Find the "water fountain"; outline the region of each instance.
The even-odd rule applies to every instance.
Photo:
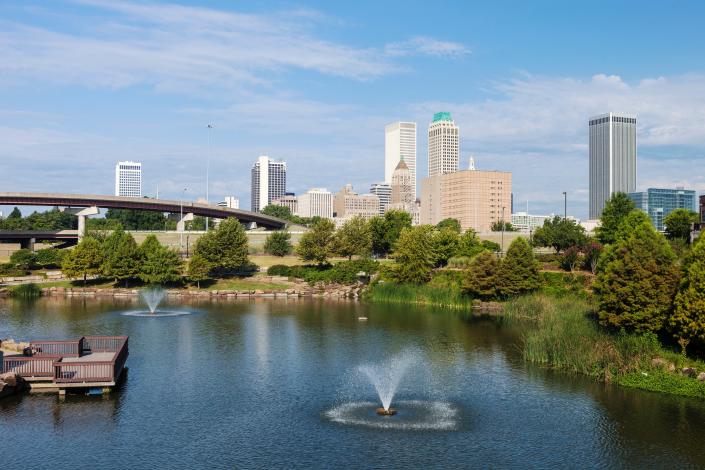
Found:
[[[147,305],[151,314],[155,314],[159,305],[165,296],[165,291],[161,288],[157,287],[153,288],[144,289],[140,291],[140,296]]]
[[[347,382],[350,388],[347,392],[359,396],[362,386],[372,385],[379,401],[356,401],[342,402],[325,413],[326,417],[335,423],[383,429],[448,431],[458,429],[458,409],[450,402],[428,399],[394,399],[398,391],[403,390],[404,395],[438,394],[439,390],[434,384],[429,365],[420,352],[415,349],[409,349],[391,357],[386,361],[358,366]]]
[[[143,310],[122,312],[122,314],[127,316],[158,317],[166,317],[186,315],[192,312],[183,310],[168,310],[160,309],[159,306],[166,296],[166,291],[160,287],[148,287],[140,291],[140,298],[148,307],[147,311]]]

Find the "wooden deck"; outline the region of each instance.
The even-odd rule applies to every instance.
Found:
[[[30,382],[32,390],[39,391],[57,390],[62,394],[67,389],[83,388],[108,390],[113,388],[122,377],[129,352],[127,336],[86,336],[74,340],[52,341],[36,341],[31,343],[26,355],[12,355],[3,357],[3,371],[16,373]]]

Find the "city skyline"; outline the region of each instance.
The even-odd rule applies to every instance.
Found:
[[[145,173],[142,193],[176,199],[185,186],[193,200],[205,196],[206,123],[213,123],[211,158],[211,202],[230,194],[245,202],[249,197],[249,168],[257,155],[267,154],[290,163],[289,189],[297,193],[323,185],[336,189],[349,181],[359,189],[383,180],[384,125],[397,121],[412,121],[424,128],[436,111],[449,111],[460,128],[460,168],[473,153],[484,168],[512,171],[516,204],[523,206],[528,199],[534,213],[562,212],[562,190],[568,191],[568,212],[585,220],[588,215],[588,137],[585,123],[590,116],[612,110],[631,112],[639,117],[639,178],[636,189],[682,186],[704,192],[705,120],[705,74],[694,58],[705,37],[694,22],[704,7],[693,1],[674,11],[630,1],[616,6],[609,18],[599,18],[606,28],[617,25],[635,41],[628,52],[606,38],[588,34],[599,9],[584,6],[518,5],[509,17],[497,6],[448,3],[437,12],[423,12],[425,20],[389,24],[382,19],[399,5],[359,4],[357,11],[342,5],[321,5],[303,10],[269,5],[234,7],[215,2],[199,8],[163,3],[98,2],[12,3],[3,4],[0,48],[10,60],[1,66],[3,85],[0,113],[0,173],[13,175],[4,182],[5,190],[59,191],[111,194],[112,167],[116,161],[135,160],[154,170]],[[426,176],[427,133],[420,132],[417,141],[418,181]],[[641,32],[657,18],[672,26],[652,36]],[[440,14],[450,8],[459,10],[459,21]],[[430,25],[442,16],[446,24],[441,33]],[[494,16],[503,18],[495,28],[482,24]],[[410,7],[404,18],[419,16],[419,7]],[[202,49],[184,51],[188,42],[201,43]],[[124,38],[126,25],[134,26],[129,42]]]

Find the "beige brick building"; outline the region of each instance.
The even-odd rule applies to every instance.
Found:
[[[445,218],[454,218],[459,221],[463,230],[472,228],[479,232],[489,231],[493,222],[501,220],[504,207],[504,221],[511,221],[511,209],[512,177],[510,172],[469,170],[465,170],[451,173],[432,176],[423,180],[421,187],[421,205],[420,220],[421,224],[436,224]]]
[[[357,216],[361,216],[367,219],[379,215],[380,211],[380,200],[378,196],[373,194],[359,194],[353,191],[352,185],[348,184],[343,187],[334,197],[334,214],[336,218],[349,218]]]

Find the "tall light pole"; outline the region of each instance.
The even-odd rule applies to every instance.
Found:
[[[183,226],[185,225],[183,221],[183,200],[185,196],[185,192],[187,191],[187,188],[184,188],[181,194],[180,203],[180,219],[179,224],[181,225],[180,236],[180,252],[183,251],[183,232],[185,227]]]
[[[209,198],[209,168],[210,164],[211,144],[211,131],[214,127],[210,124],[207,125],[208,133],[208,145],[207,154],[206,177],[206,203],[210,205]],[[205,226],[207,232],[208,231],[209,225],[209,217],[206,217],[206,222]]]
[[[564,220],[568,219],[567,218],[567,192],[562,192],[562,193],[564,197]]]
[[[502,223],[501,242],[501,246],[502,258],[504,255],[504,234],[506,222],[505,224],[505,207],[502,207]]]

